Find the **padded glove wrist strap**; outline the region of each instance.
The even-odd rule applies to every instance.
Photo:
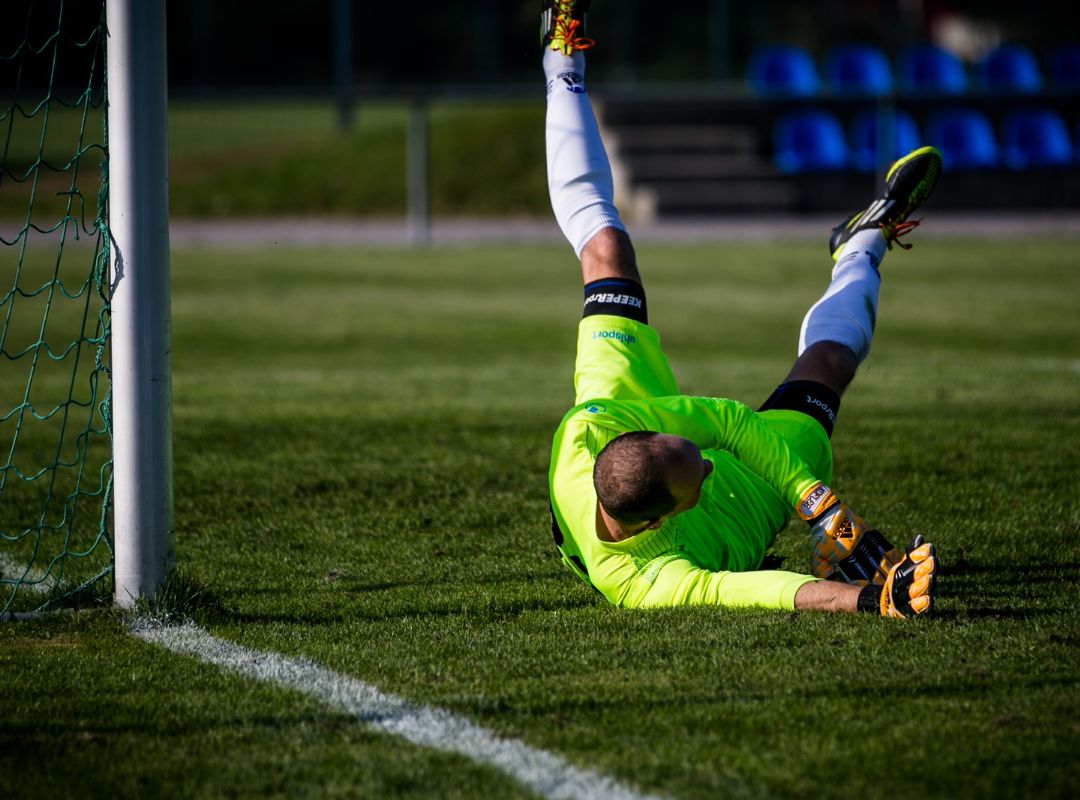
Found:
[[[868,584],[862,588],[858,596],[857,603],[857,611],[862,612],[880,614],[880,600],[883,586],[872,584]]]
[[[820,481],[808,490],[801,500],[796,510],[799,515],[803,520],[811,523],[828,509],[838,503],[838,499],[828,486]]]

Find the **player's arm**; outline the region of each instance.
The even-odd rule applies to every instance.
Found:
[[[846,612],[853,613],[858,610],[858,600],[861,588],[850,584],[831,581],[818,580],[805,583],[799,587],[795,597],[794,606],[796,610],[815,610],[833,612]]]
[[[697,566],[688,560],[679,558],[665,563],[651,583],[640,582],[623,596],[620,604],[630,607],[668,607],[688,605],[710,605],[732,607],[758,607],[791,610],[797,609],[796,598],[802,586],[817,582],[812,576],[774,570],[746,572],[710,571]]]
[[[811,563],[814,577],[834,579],[859,585],[868,583],[883,584],[892,568],[904,554],[878,531],[869,526],[829,490],[790,449],[785,441],[771,429],[748,407],[738,402],[719,398],[675,397],[647,401],[644,413],[655,417],[656,429],[683,436],[703,448],[721,448],[729,451],[781,494],[810,526],[814,545]]]
[[[795,608],[800,610],[861,611],[889,618],[910,618],[929,614],[932,610],[937,566],[933,545],[925,542],[921,536],[915,536],[901,556],[899,562],[889,569],[884,585],[868,584],[862,587],[835,581],[815,581],[799,586],[795,599]]]
[[[727,450],[776,490],[794,508],[819,480],[804,463],[794,454],[783,439],[771,429],[747,406],[736,401],[719,398],[691,397],[669,397],[642,401],[642,429],[652,429],[683,437],[693,442],[700,448]]]
[[[810,610],[853,613],[859,611],[891,618],[913,617],[927,614],[932,610],[936,570],[936,563],[933,546],[916,537],[908,547],[900,562],[891,568],[885,584],[860,587],[845,583],[819,580],[810,576],[781,571],[713,572],[698,567],[685,559],[670,560],[660,568],[654,581],[642,592],[628,591],[623,594],[620,604],[630,607],[655,607],[689,605],[712,605],[734,607],[759,607],[789,610]]]

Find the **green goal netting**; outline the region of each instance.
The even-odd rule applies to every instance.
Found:
[[[109,520],[111,488],[109,333],[109,242],[105,216],[108,179],[105,121],[106,32],[103,1],[22,0],[4,4],[4,25],[0,27],[0,615],[45,609],[90,596],[108,598],[113,559]]]

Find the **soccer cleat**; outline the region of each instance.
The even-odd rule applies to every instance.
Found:
[[[541,40],[544,47],[561,52],[569,57],[576,50],[584,50],[595,46],[595,41],[583,36],[591,0],[543,0],[541,7]]]
[[[942,155],[936,147],[926,146],[915,150],[895,162],[887,173],[885,192],[860,213],[850,216],[833,229],[829,242],[831,256],[835,261],[844,246],[855,233],[866,230],[881,229],[890,249],[894,242],[904,249],[910,249],[910,244],[900,242],[899,238],[918,226],[919,221],[909,221],[908,217],[928,198],[933,190],[942,169]]]

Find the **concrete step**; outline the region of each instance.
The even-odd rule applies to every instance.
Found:
[[[770,163],[744,154],[700,154],[680,152],[651,155],[629,154],[621,153],[623,162],[633,182],[644,182],[664,181],[683,178],[692,179],[729,179],[767,181],[783,180],[784,176]]]
[[[713,180],[697,182],[677,181],[649,184],[649,191],[653,196],[657,214],[661,217],[672,215],[695,215],[715,213],[765,213],[797,210],[800,204],[800,194],[797,187],[787,182],[770,182],[727,180]]]
[[[694,126],[665,124],[661,125],[636,124],[617,127],[614,131],[614,140],[611,144],[624,155],[659,152],[700,153],[724,152],[743,153],[754,153],[758,146],[758,137],[753,130],[737,126],[709,125]]]

